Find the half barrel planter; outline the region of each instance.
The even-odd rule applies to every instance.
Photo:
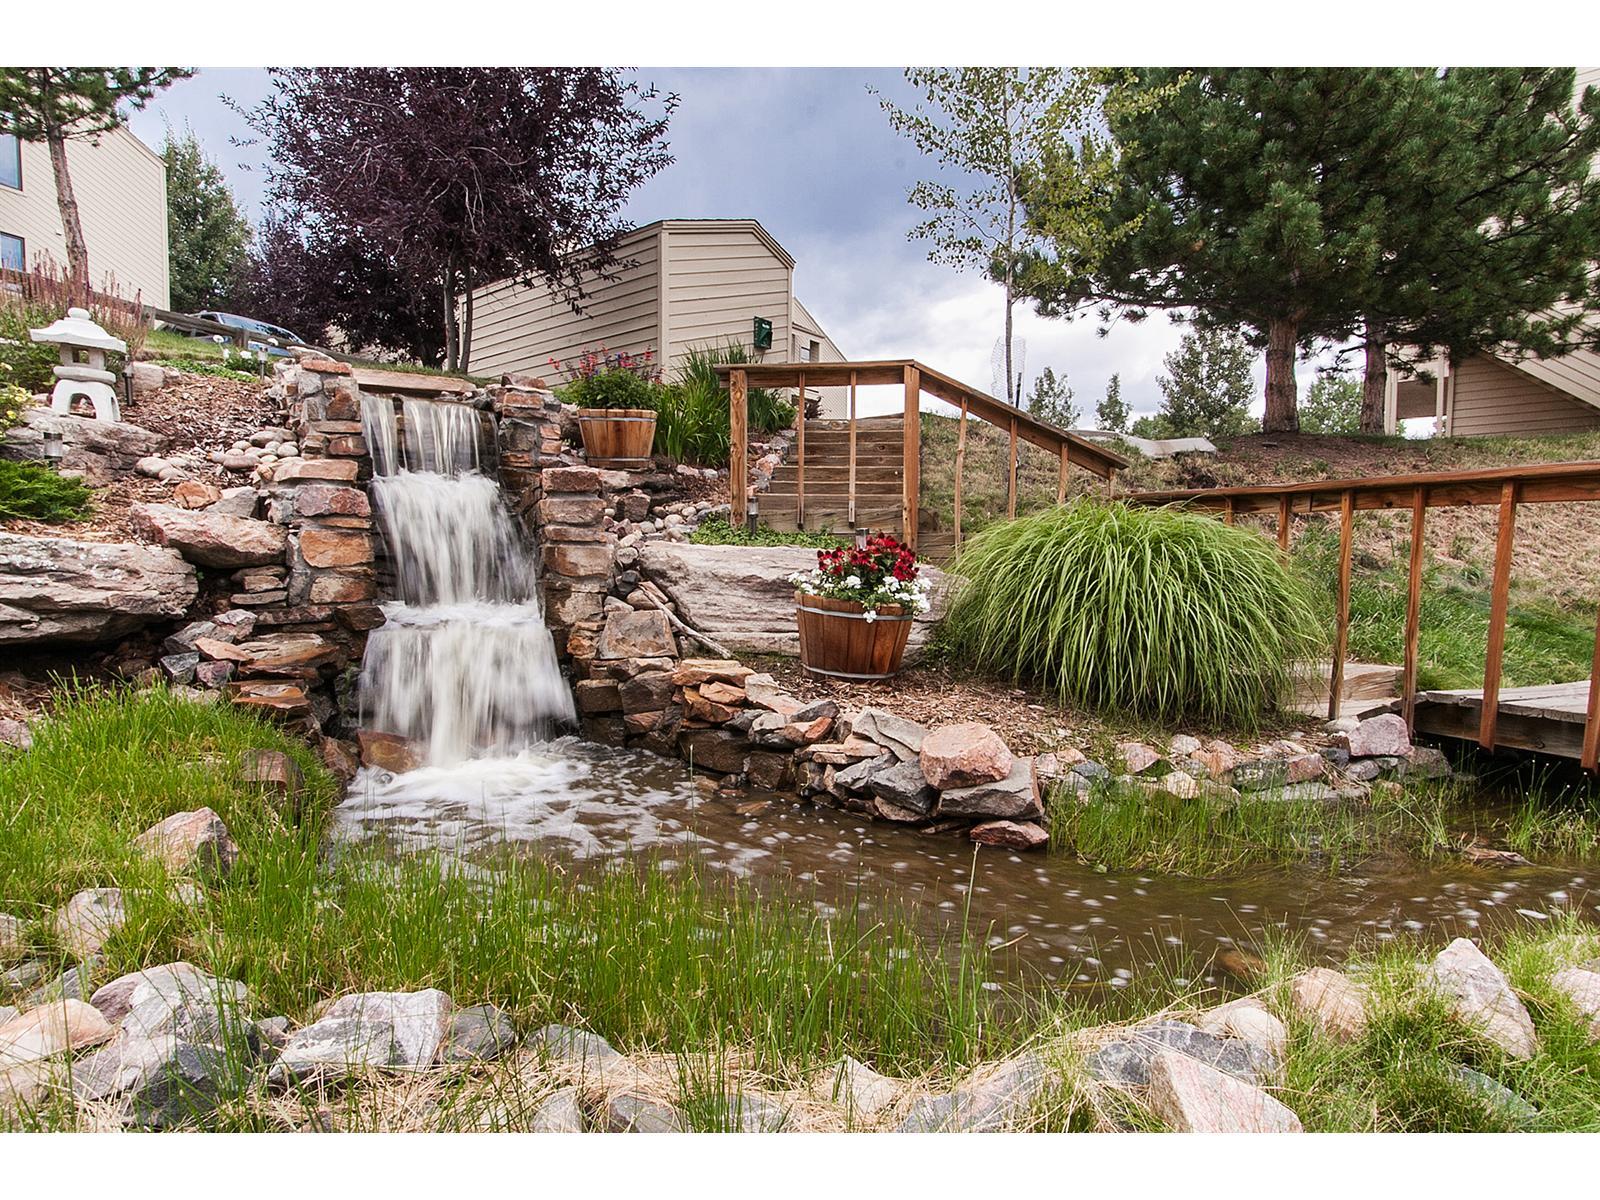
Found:
[[[580,409],[576,414],[587,460],[590,466],[609,469],[637,469],[650,467],[657,415],[653,410],[617,409]]]
[[[864,606],[858,602],[828,598],[796,592],[796,603],[802,668],[815,675],[861,681],[880,680],[894,675],[900,668],[914,618],[900,605],[879,606],[874,620],[868,620]]]

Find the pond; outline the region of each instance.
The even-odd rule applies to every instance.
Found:
[[[1498,871],[1385,856],[1336,875],[1314,866],[1258,870],[1218,879],[1099,870],[1060,853],[1019,854],[876,822],[786,796],[717,793],[678,761],[564,737],[508,758],[475,760],[398,775],[363,770],[336,814],[339,837],[488,857],[513,849],[579,865],[644,859],[669,869],[691,866],[746,878],[766,892],[807,896],[818,905],[909,909],[934,937],[962,923],[1004,950],[1009,969],[1067,986],[1119,988],[1153,964],[1202,963],[1235,947],[1249,950],[1274,933],[1298,937],[1312,954],[1337,962],[1352,949],[1411,934],[1438,941],[1570,908],[1600,914],[1600,872],[1544,866]]]

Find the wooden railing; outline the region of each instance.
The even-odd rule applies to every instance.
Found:
[[[1487,750],[1495,747],[1517,508],[1522,504],[1557,503],[1600,500],[1600,462],[1573,462],[1530,466],[1300,483],[1137,493],[1123,497],[1130,503],[1182,505],[1219,512],[1229,524],[1241,513],[1275,514],[1278,545],[1287,554],[1293,518],[1306,513],[1340,513],[1336,623],[1328,714],[1338,717],[1348,641],[1354,518],[1357,511],[1410,510],[1411,540],[1402,685],[1402,714],[1414,729],[1426,512],[1431,508],[1497,505],[1498,517],[1482,703],[1476,740]],[[1596,645],[1590,673],[1587,709],[1580,760],[1585,769],[1600,770],[1600,621],[1597,617]]]
[[[1069,468],[1076,465],[1108,480],[1128,462],[1103,446],[1046,423],[998,399],[911,359],[858,362],[727,364],[714,368],[729,386],[731,442],[730,467],[732,518],[742,525],[748,511],[748,489],[739,485],[748,478],[748,388],[850,388],[849,435],[849,493],[852,510],[855,503],[856,390],[860,386],[896,385],[904,388],[903,458],[901,515],[904,541],[915,550],[919,512],[921,428],[920,403],[924,393],[960,409],[955,471],[955,533],[959,542],[962,510],[962,486],[968,417],[974,417],[1005,430],[1009,434],[1008,517],[1016,513],[1019,444],[1026,441],[1059,459],[1058,501],[1065,498]],[[803,526],[805,487],[805,423],[803,410],[798,414],[797,463],[799,515]]]

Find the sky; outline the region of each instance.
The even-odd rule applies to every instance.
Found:
[[[934,170],[907,140],[892,131],[869,86],[904,104],[916,98],[898,70],[781,68],[639,68],[638,77],[680,97],[667,135],[676,161],[634,194],[625,213],[637,225],[664,218],[750,217],[759,220],[796,259],[794,291],[849,359],[914,358],[988,391],[992,386],[991,352],[1004,327],[1002,290],[978,275],[927,262],[927,246],[906,239],[919,214],[905,199],[909,188]],[[1120,373],[1123,396],[1137,415],[1156,411],[1163,355],[1175,348],[1184,332],[1157,314],[1143,324],[1119,323],[1103,338],[1093,317],[1072,322],[1043,319],[1019,304],[1015,332],[1025,344],[1023,371],[1029,384],[1046,365],[1068,379],[1087,424],[1112,372]],[[250,216],[259,218],[264,179],[259,148],[238,145],[249,133],[223,96],[248,107],[270,94],[271,81],[263,70],[217,68],[178,83],[130,120],[134,132],[158,148],[167,126],[190,127],[223,171]],[[1302,388],[1312,379],[1311,367],[1300,367]],[[1257,362],[1258,396],[1265,371]]]

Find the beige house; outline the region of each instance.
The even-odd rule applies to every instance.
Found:
[[[67,160],[74,193],[79,206],[93,287],[162,308],[170,306],[166,177],[163,160],[128,129],[120,127],[102,135],[97,142],[78,138],[67,142]],[[14,136],[0,134],[0,266],[25,271],[46,260],[65,270],[66,250],[49,150],[43,142],[20,142]]]
[[[1441,359],[1418,364],[1410,371],[1388,372],[1384,431],[1397,433],[1401,419],[1433,418],[1435,435],[1457,436],[1561,433],[1600,429],[1600,353],[1580,348],[1557,358],[1514,358],[1480,353],[1455,364]],[[1578,68],[1574,86],[1579,96],[1587,86],[1600,86],[1600,68]]]
[[[736,342],[752,349],[757,318],[771,323],[771,348],[755,356],[764,362],[845,361],[845,355],[793,294],[794,259],[758,221],[748,220],[661,220],[630,232],[619,246],[616,278],[585,280],[587,296],[577,313],[545,284],[526,286],[507,279],[474,292],[473,370],[486,375],[526,369],[556,384],[568,377],[550,366],[551,358],[567,364],[587,350],[657,355],[670,379],[689,349]],[[844,406],[843,389],[822,389],[825,408]]]

